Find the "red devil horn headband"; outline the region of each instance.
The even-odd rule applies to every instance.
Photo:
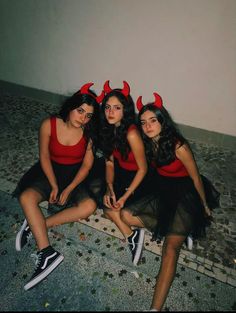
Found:
[[[92,94],[90,90],[89,90],[92,85],[94,85],[94,83],[90,82],[88,83],[87,83],[81,87],[80,92],[82,94],[86,94],[90,95],[95,98],[98,103],[101,103],[105,95],[104,91],[103,90],[99,96],[97,96],[97,97]]]
[[[123,94],[123,95],[127,97],[130,93],[130,89],[129,84],[125,81],[123,81],[123,89],[119,91]],[[112,89],[111,89],[109,84],[109,80],[107,80],[104,84],[104,92],[107,94],[111,92],[112,91],[114,90]]]
[[[163,107],[163,103],[162,99],[160,95],[154,92],[153,94],[155,98],[154,104],[158,109],[159,107],[159,109]],[[139,112],[142,109],[143,105],[142,100],[142,96],[139,96],[136,102],[136,106]]]

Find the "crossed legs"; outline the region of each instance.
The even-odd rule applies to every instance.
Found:
[[[141,227],[141,228],[144,227],[144,226],[138,217],[132,215],[129,211],[122,209],[121,211],[117,211],[109,209],[105,209],[104,212],[107,217],[115,223],[115,224],[119,229],[125,238],[126,238],[132,234],[132,226]]]

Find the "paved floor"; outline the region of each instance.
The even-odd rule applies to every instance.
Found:
[[[57,109],[55,105],[24,97],[17,97],[1,92],[0,97],[0,119],[1,125],[0,148],[0,168],[1,172],[0,183],[0,268],[1,274],[0,287],[1,311],[138,311],[147,310],[150,305],[157,272],[160,265],[161,246],[150,241],[150,234],[146,231],[145,240],[145,247],[140,264],[136,267],[132,266],[129,252],[116,227],[108,220],[104,218],[99,210],[86,221],[62,226],[50,230],[51,243],[64,254],[65,258],[63,263],[44,281],[30,291],[24,292],[23,286],[32,273],[34,264],[30,257],[31,253],[35,252],[34,241],[20,253],[15,251],[14,243],[16,234],[24,218],[18,202],[10,196],[18,180],[25,171],[36,161],[38,154],[37,132],[42,119]],[[208,230],[206,239],[194,242],[194,247],[192,251],[182,249],[175,279],[165,306],[165,310],[178,311],[236,311],[236,288],[235,247],[236,238],[235,225],[236,190],[235,185],[235,169],[236,159],[234,151],[224,150],[215,146],[192,142],[192,146],[201,172],[210,179],[221,193],[221,207],[215,210],[213,214],[215,222]],[[47,209],[47,204],[43,202],[42,206],[45,214],[50,214]]]

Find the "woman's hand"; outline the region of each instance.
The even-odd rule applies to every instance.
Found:
[[[70,190],[72,189],[68,187],[64,189],[60,195],[58,202],[59,205],[65,205],[67,201],[72,190]]]
[[[110,184],[108,187],[107,185],[107,190],[103,198],[103,204],[107,207],[111,209],[115,209],[114,205],[116,202],[116,197],[112,186]]]
[[[207,206],[204,207],[205,213],[207,217],[212,215],[211,212],[210,208]]]
[[[49,203],[53,203],[52,204],[57,202],[58,198],[58,186],[56,186],[52,188],[49,198]]]
[[[209,225],[211,221],[212,223],[213,219],[211,210],[208,206],[204,206],[205,213],[205,217],[207,221],[208,223],[209,221]]]
[[[115,203],[114,204],[114,208],[119,211],[124,207],[125,203],[126,200],[122,197]]]

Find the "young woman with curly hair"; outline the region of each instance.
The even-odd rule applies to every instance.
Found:
[[[130,249],[132,254],[132,262],[136,266],[141,256],[144,239],[144,227],[152,232],[155,229],[156,223],[154,198],[150,191],[150,187],[149,183],[150,179],[145,154],[144,145],[139,131],[135,123],[135,114],[134,103],[129,93],[130,91],[128,83],[124,81],[124,85],[123,89],[111,89],[108,80],[104,85],[105,96],[101,106],[100,129],[100,148],[105,158],[106,168],[106,185],[103,198],[104,212],[116,225],[127,240]]]
[[[25,219],[21,228],[17,234],[15,243],[17,251],[21,251],[23,247],[27,244],[31,235],[34,236],[38,250],[37,255],[36,269],[28,282],[24,287],[25,290],[32,288],[41,281],[55,269],[64,259],[63,255],[54,249],[50,244],[48,236],[48,228],[66,223],[77,221],[84,219],[91,215],[95,210],[97,206],[96,199],[92,192],[92,178],[90,186],[87,179],[94,162],[94,157],[97,143],[99,108],[99,103],[102,97],[97,97],[96,94],[89,89],[93,83],[87,83],[80,90],[65,100],[58,114],[53,115],[42,121],[39,133],[39,161],[30,168],[23,176],[20,180],[14,193],[18,198],[24,213]],[[51,204],[56,204],[58,212],[47,217],[45,217],[39,205],[42,201],[46,200]]]

